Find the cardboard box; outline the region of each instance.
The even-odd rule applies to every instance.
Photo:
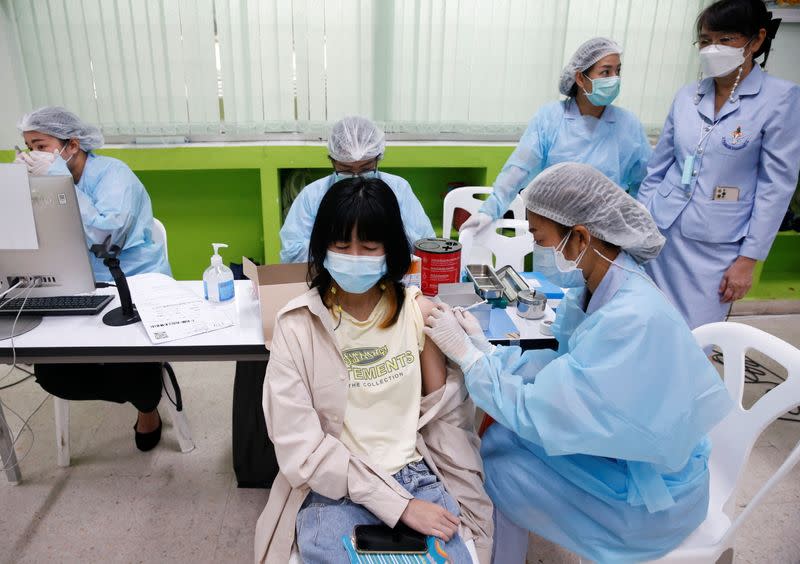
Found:
[[[242,260],[244,274],[253,282],[253,287],[258,296],[266,347],[270,349],[277,314],[289,301],[306,292],[309,288],[306,280],[308,267],[305,263],[267,265],[258,266],[244,256]]]

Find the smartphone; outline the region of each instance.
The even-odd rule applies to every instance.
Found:
[[[735,187],[727,186],[717,186],[714,191],[713,199],[717,201],[738,201],[739,197],[739,188]]]
[[[411,529],[404,524],[400,523],[393,529],[384,524],[372,525],[355,525],[354,531],[355,548],[357,552],[367,554],[426,554],[428,549],[426,536]]]

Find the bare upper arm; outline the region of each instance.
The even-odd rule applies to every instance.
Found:
[[[445,358],[443,354],[431,339],[426,336],[424,345],[420,355],[423,386],[423,394],[427,395],[439,389],[444,385],[446,378],[446,371]],[[425,321],[435,307],[435,302],[419,294],[416,299],[424,321]]]
[[[421,294],[416,297],[416,301],[419,307],[422,314],[423,320],[427,321],[427,318],[432,310],[436,307],[434,302],[430,299]]]

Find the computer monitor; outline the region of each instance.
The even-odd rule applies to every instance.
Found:
[[[21,250],[0,249],[0,293],[12,287],[19,278],[33,279],[38,276],[42,282],[30,292],[30,297],[63,296],[95,291],[95,282],[72,176],[33,176],[28,178],[39,249]],[[0,178],[6,178],[1,168],[19,165],[0,164]],[[16,291],[12,291],[6,298],[16,295]],[[3,188],[0,182],[0,195]]]

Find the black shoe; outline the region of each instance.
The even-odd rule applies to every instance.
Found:
[[[135,436],[135,444],[140,451],[146,452],[151,450],[160,442],[162,427],[162,421],[159,415],[159,423],[156,429],[147,433],[141,433],[136,430],[136,427],[138,423],[138,419],[134,426]]]

